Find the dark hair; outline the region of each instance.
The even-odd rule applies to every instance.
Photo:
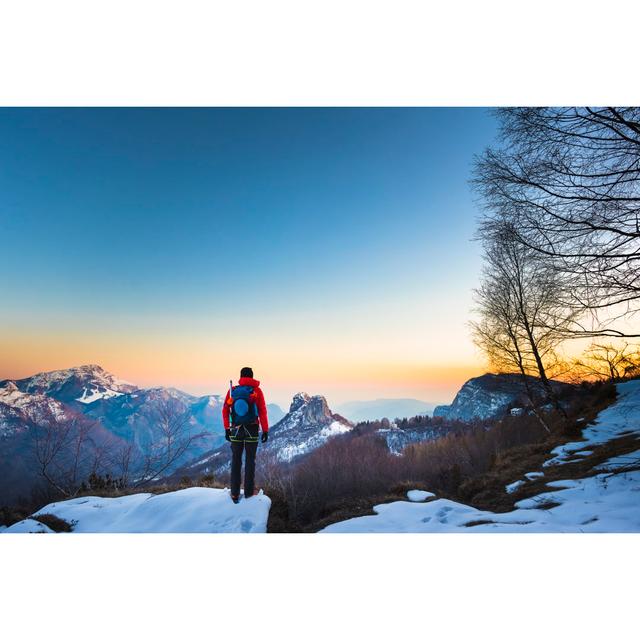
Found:
[[[253,371],[251,367],[243,367],[240,372],[240,377],[248,377],[253,378]]]

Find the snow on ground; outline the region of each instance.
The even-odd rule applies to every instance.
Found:
[[[420,490],[411,490],[407,492],[408,499],[412,502],[423,502],[429,498],[435,497],[435,494],[431,492]]]
[[[49,504],[33,515],[52,514],[72,524],[74,533],[265,533],[271,501],[262,491],[258,495],[234,504],[231,500],[228,490],[199,487],[193,487],[160,495],[143,493],[113,498],[85,497]],[[11,526],[3,533],[38,532],[50,532],[51,530],[32,519],[26,519]]]
[[[505,491],[510,494],[515,492],[521,487],[526,484],[526,480],[518,480],[505,486]],[[524,474],[524,476],[528,481],[532,481],[539,478],[544,477],[544,472],[529,472]]]
[[[505,490],[508,494],[516,492],[519,488],[525,484],[525,480],[518,480],[510,484],[506,485]]]
[[[27,519],[20,521],[0,532],[1,533],[53,533],[55,532],[39,521],[31,519]]]
[[[548,487],[555,489],[517,502],[513,511],[497,514],[445,499],[421,503],[400,501],[373,507],[375,515],[355,518],[327,526],[322,532],[337,533],[387,532],[391,533],[452,532],[640,532],[640,449],[629,454],[614,457],[597,467],[602,473],[587,478],[560,480],[546,483]],[[623,435],[634,434],[640,435],[640,379],[617,385],[618,397],[616,402],[600,413],[595,423],[584,429],[584,441],[567,443],[553,450],[552,464],[560,465],[569,464],[576,451],[596,446]],[[505,487],[509,493],[527,481],[519,480]],[[541,472],[530,472],[524,475],[529,481],[541,477]]]
[[[595,467],[598,470],[613,472],[620,471],[623,467],[640,466],[640,450],[637,451],[611,458],[605,462]]]
[[[618,396],[615,402],[600,413],[595,423],[586,427],[583,431],[583,441],[571,442],[555,448],[552,452],[556,456],[545,462],[543,466],[549,466],[568,462],[568,458],[574,455],[578,451],[602,444],[616,437],[633,434],[640,435],[640,380],[634,380],[616,385]]]
[[[352,427],[344,424],[337,421],[333,421],[329,426],[323,428],[320,432],[320,436],[324,438],[328,438],[337,435],[346,433],[350,431]]]
[[[374,512],[378,515],[355,518],[328,526],[322,532],[335,533],[395,533],[492,532],[640,532],[640,470],[608,477],[604,474],[584,479],[563,481],[566,489],[544,493],[516,503],[516,509],[510,512],[497,514],[445,499],[422,503],[400,501],[374,506]],[[559,482],[550,484],[560,486]]]

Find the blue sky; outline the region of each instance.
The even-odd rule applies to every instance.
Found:
[[[303,383],[325,386],[337,400],[376,395],[430,397],[429,384],[410,388],[394,372],[406,367],[477,366],[463,317],[479,272],[479,249],[471,242],[476,214],[468,184],[473,156],[494,140],[496,123],[486,109],[68,109],[0,109],[0,290],[3,300],[0,327],[8,338],[0,346],[8,351],[0,377],[71,364],[81,356],[143,383],[173,384],[204,393],[239,358],[256,359],[283,401]],[[335,388],[331,365],[344,372],[360,361],[376,372],[368,385],[366,371],[356,368]],[[452,350],[448,359],[432,347],[432,335],[441,332]],[[203,358],[218,359],[210,370],[199,367]],[[128,344],[127,354],[116,354],[118,341]],[[388,361],[389,384],[380,376]],[[267,373],[276,354],[278,362],[273,375]],[[155,365],[142,363],[153,351]],[[145,343],[149,351],[130,348]],[[307,368],[301,351],[310,355]]]

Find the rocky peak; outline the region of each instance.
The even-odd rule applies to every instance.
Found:
[[[326,424],[330,423],[335,419],[324,396],[318,395],[310,396],[302,391],[294,396],[291,404],[289,413],[292,414],[296,413],[301,414],[302,418],[305,423],[320,424]]]
[[[76,371],[88,373],[106,373],[104,369],[100,365],[94,364],[88,364],[86,365],[79,365],[81,366],[71,368],[70,371]]]
[[[310,397],[307,393],[303,392],[297,392],[293,397],[292,402],[290,406],[289,412],[291,413],[298,410],[301,407],[309,402]]]

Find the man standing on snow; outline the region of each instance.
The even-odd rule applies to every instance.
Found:
[[[240,374],[240,378],[237,386],[231,386],[226,396],[222,411],[226,440],[231,443],[232,453],[231,476],[231,498],[236,504],[240,498],[240,490],[242,459],[242,453],[245,453],[244,497],[249,498],[254,495],[255,461],[258,443],[259,429],[262,430],[261,441],[266,444],[268,437],[268,420],[265,399],[258,380],[253,379],[253,370],[249,367],[242,367]]]

